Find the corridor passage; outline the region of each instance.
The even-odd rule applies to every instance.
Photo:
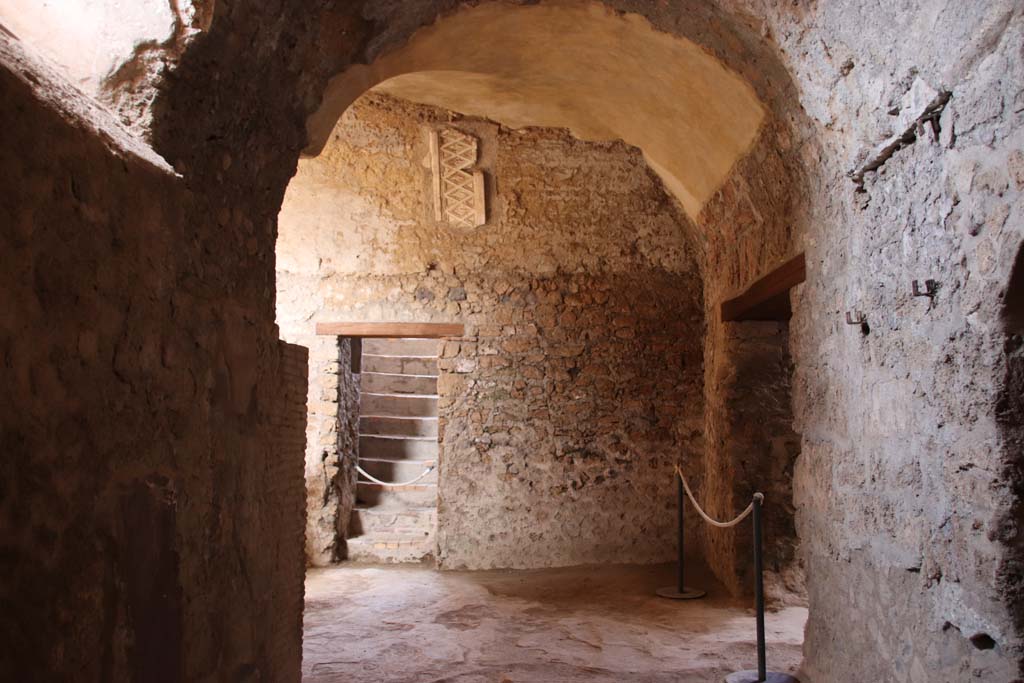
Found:
[[[710,598],[679,603],[654,596],[655,588],[672,583],[672,567],[618,566],[518,571],[438,572],[427,568],[404,566],[342,567],[310,570],[306,582],[303,667],[304,683],[409,683],[432,682],[461,683],[586,682],[591,683],[657,682],[720,683],[726,674],[755,664],[753,611],[730,599],[705,576],[692,576],[694,584],[710,588]],[[776,671],[795,672],[800,660],[807,609],[791,606],[767,615],[769,665]]]

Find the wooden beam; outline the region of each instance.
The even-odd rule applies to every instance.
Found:
[[[365,338],[434,338],[459,337],[464,335],[464,324],[455,323],[372,322],[371,322],[324,322],[316,324],[316,335],[339,336]]]
[[[789,290],[806,280],[806,268],[805,255],[800,253],[749,285],[741,294],[721,303],[721,321],[726,322],[763,320],[788,320],[791,316]]]

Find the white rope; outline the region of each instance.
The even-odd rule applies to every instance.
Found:
[[[708,516],[695,499],[679,466],[675,465],[675,470],[682,482],[685,491],[695,508],[704,520],[715,527],[724,528],[728,528],[736,525],[748,516],[753,510],[753,501],[736,517],[732,520],[727,522],[720,522]],[[762,493],[755,493],[754,497],[763,501],[764,497]]]
[[[406,482],[397,483],[395,482],[385,482],[375,478],[364,470],[357,464],[356,467],[357,471],[372,482],[380,485],[398,487],[412,485],[434,470],[434,465],[429,466],[418,476]]]

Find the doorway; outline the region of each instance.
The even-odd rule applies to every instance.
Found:
[[[356,491],[356,503],[350,520],[346,559],[356,562],[387,563],[429,562],[433,560],[437,522],[438,432],[438,340],[418,338],[365,339],[361,342],[359,424]]]

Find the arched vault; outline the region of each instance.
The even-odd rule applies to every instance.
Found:
[[[641,149],[649,163],[693,219],[727,177],[734,163],[752,147],[767,111],[748,83],[695,43],[657,31],[641,16],[614,12],[597,3],[563,2],[531,5],[489,3],[460,11],[416,32],[407,44],[386,54],[370,64],[353,67],[331,79],[320,108],[308,119],[309,154],[319,154],[339,116],[359,95],[373,88],[413,101],[493,119],[513,128],[528,126],[567,127],[579,138],[590,140],[620,139]]]

